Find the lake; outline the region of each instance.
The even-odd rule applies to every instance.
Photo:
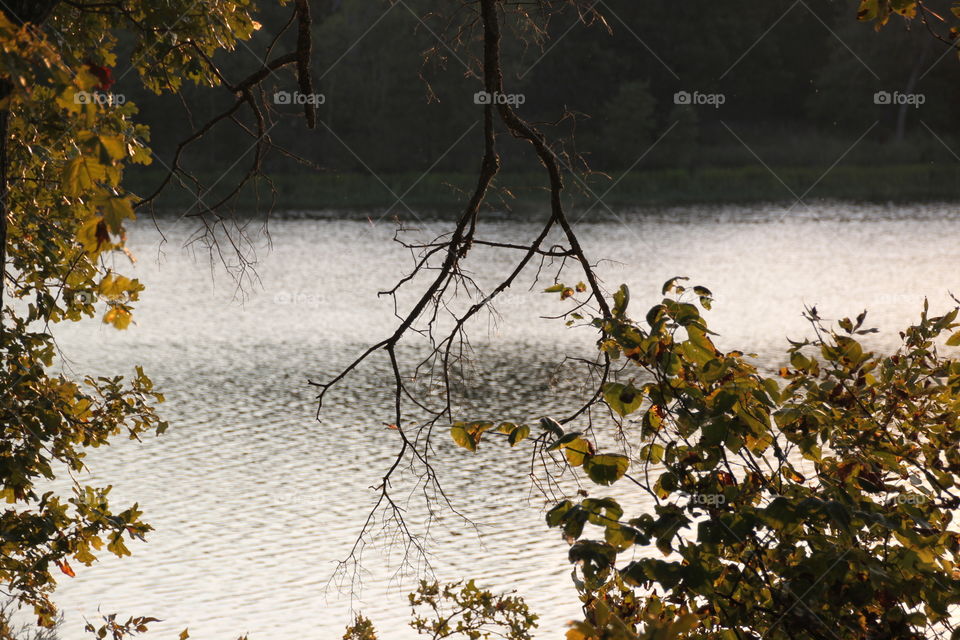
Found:
[[[405,570],[396,540],[378,530],[365,550],[359,578],[330,582],[338,560],[345,558],[376,495],[372,489],[398,449],[397,435],[382,425],[391,420],[387,362],[377,358],[329,397],[322,423],[316,420],[315,390],[306,380],[324,380],[395,327],[392,303],[376,296],[411,267],[411,253],[391,241],[396,225],[372,215],[286,215],[269,222],[269,237],[250,226],[252,268],[239,283],[199,241],[190,242],[197,222],[140,221],[129,234],[137,265],[116,258],[117,269],[147,285],[129,331],[117,332],[95,320],[57,328],[67,372],[125,373],[141,363],[167,395],[168,434],[91,453],[92,482],[112,483],[116,505],[138,500],[155,530],[147,543],[132,544],[133,558],[108,558],[63,580],[55,598],[67,616],[61,637],[80,640],[84,617],[95,621],[98,612],[161,617],[147,638],[172,638],[187,626],[192,637],[212,639],[340,638],[353,606],[373,619],[383,640],[412,638],[406,596],[423,566]],[[708,317],[721,349],[756,352],[763,367],[778,367],[790,338],[810,335],[801,315],[805,305],[816,305],[822,317],[836,319],[869,309],[867,325],[881,329],[869,342],[878,349],[896,346],[898,330],[917,318],[926,295],[935,311],[949,307],[949,291],[960,294],[960,214],[954,205],[880,206],[820,203],[791,210],[777,206],[619,210],[615,216],[594,211],[575,226],[585,248],[611,292],[622,282],[630,285],[635,317],[660,300],[661,283],[678,274],[711,288],[717,301]],[[563,540],[543,523],[544,498],[530,485],[523,453],[493,446],[475,456],[453,447],[441,433],[441,481],[476,530],[447,512],[430,530],[430,564],[440,579],[474,578],[485,588],[516,589],[542,618],[538,638],[558,638],[579,609]],[[470,331],[476,353],[467,388],[458,400],[467,418],[491,417],[528,420],[573,406],[578,393],[576,377],[557,367],[566,354],[590,355],[595,334],[542,317],[560,314],[568,305],[539,292],[551,284],[555,266],[531,289],[536,270],[529,269],[499,303],[499,317],[479,316]],[[477,248],[466,264],[483,285],[508,271],[516,251]],[[500,216],[481,226],[481,238],[520,243],[537,233],[539,224]],[[408,220],[408,238],[428,240],[452,227],[449,222]],[[418,532],[426,525],[426,510],[414,492],[406,516]],[[416,484],[398,478],[397,493],[405,498]]]

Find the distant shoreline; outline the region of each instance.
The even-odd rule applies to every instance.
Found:
[[[604,176],[596,174],[585,181],[566,176],[568,207],[581,208],[672,206],[703,204],[793,204],[801,195],[806,203],[825,200],[864,203],[960,202],[960,165],[928,164],[818,167],[770,167],[755,166],[690,169],[659,169]],[[272,194],[266,182],[244,189],[233,208],[238,211],[380,211],[391,207],[402,218],[407,206],[425,210],[448,210],[466,201],[465,193],[472,189],[473,174],[413,174],[376,176],[357,173],[323,174],[278,174],[271,176],[277,193]],[[488,203],[496,209],[521,213],[539,211],[547,200],[544,173],[503,174],[488,197]],[[197,199],[180,189],[171,187],[156,203],[156,212],[175,214],[189,208]],[[133,193],[147,193],[161,179],[160,172],[141,170],[124,183]],[[230,176],[210,176],[203,181],[229,188],[233,183]],[[208,203],[218,199],[217,190],[203,197]]]

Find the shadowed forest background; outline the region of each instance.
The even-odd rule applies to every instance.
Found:
[[[618,174],[634,168],[603,200],[612,203],[778,200],[791,196],[777,176],[799,195],[816,182],[809,196],[885,200],[945,199],[960,195],[955,149],[956,59],[918,23],[875,31],[872,24],[856,22],[853,5],[821,0],[724,3],[609,0],[602,7],[612,34],[602,24],[582,25],[570,10],[551,19],[547,47],[523,46],[511,37],[505,44],[505,73],[511,91],[524,94],[523,114],[552,138],[563,137],[571,168]],[[385,13],[379,3],[345,0],[321,3],[313,25],[315,90],[324,94],[317,130],[305,135],[296,118],[279,118],[269,134],[276,144],[317,164],[322,173],[275,152],[264,161],[264,171],[276,180],[278,208],[389,206],[395,200],[380,180],[399,194],[414,186],[403,201],[432,207],[458,201],[470,182],[480,138],[471,99],[481,83],[465,71],[464,55],[437,44],[449,17],[435,16],[426,0],[398,3]],[[225,125],[211,131],[205,143],[187,150],[185,167],[223,191],[246,166],[253,141]],[[154,97],[121,83],[115,88],[137,103],[152,132],[151,144],[159,159],[170,159],[180,131],[193,128],[177,97]],[[258,54],[287,17],[285,9],[266,4],[260,17],[265,26],[247,46],[219,61],[230,77],[242,77],[259,66]],[[540,184],[524,143],[504,139],[508,159],[499,185],[523,202]],[[232,95],[184,88],[198,124],[231,102]],[[674,97],[678,91],[724,94],[723,105],[676,105]],[[877,91],[924,94],[921,106],[875,104]],[[158,164],[134,171],[135,183],[150,185],[163,168]],[[181,201],[169,191],[159,203],[179,208],[197,200],[186,193]],[[586,180],[592,189],[605,190],[611,180],[596,174]],[[423,65],[424,52],[435,48],[439,54]],[[280,112],[298,113],[298,105],[279,105]],[[235,162],[233,172],[218,180],[226,166]],[[555,122],[564,106],[571,117]],[[253,199],[238,198],[247,208]]]

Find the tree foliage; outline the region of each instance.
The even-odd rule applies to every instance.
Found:
[[[410,626],[420,634],[434,640],[443,640],[447,638],[459,638],[463,640],[489,640],[496,637],[505,640],[532,640],[531,631],[536,628],[538,616],[530,613],[522,598],[509,594],[499,594],[477,587],[473,580],[443,585],[434,581],[421,580],[418,589],[408,595],[413,614]],[[352,625],[348,626],[342,640],[376,640],[376,630],[370,620],[358,615]]]
[[[568,639],[734,638],[801,640],[841,636],[850,639],[956,637],[950,614],[960,602],[960,533],[952,526],[960,474],[960,361],[940,353],[960,343],[958,309],[933,316],[925,306],[918,323],[901,332],[902,346],[890,355],[872,353],[861,344],[866,313],[828,328],[815,309],[807,310],[813,336],[789,346],[789,365],[773,377],[765,376],[742,351],[721,351],[702,313],[713,301],[706,287],[686,287],[676,278],[663,286],[667,296],[637,321],[630,316],[626,286],[616,295],[612,316],[592,321],[605,335],[598,348],[622,365],[615,380],[604,385],[604,401],[619,426],[623,441],[602,446],[602,429],[588,434],[545,428],[528,445],[579,469],[600,496],[558,502],[545,519],[568,540],[586,616],[569,631]],[[629,515],[620,504],[638,491],[646,495],[650,507]],[[624,562],[639,547],[641,558]]]
[[[114,87],[120,40],[132,45],[131,65],[143,85],[154,92],[178,92],[186,81],[206,87],[223,82],[210,60],[218,52],[232,50],[258,27],[248,0],[149,2],[92,3],[11,1],[0,13],[0,286],[0,491],[8,506],[0,515],[0,579],[19,604],[31,605],[42,626],[54,625],[58,613],[50,597],[58,579],[74,576],[103,552],[128,556],[127,541],[143,538],[150,528],[137,505],[116,508],[109,499],[110,487],[87,486],[76,474],[87,470],[87,450],[109,444],[119,435],[134,439],[168,428],[154,410],[163,397],[139,366],[131,377],[54,374],[57,351],[53,328],[57,323],[101,315],[103,322],[121,330],[130,326],[142,284],[123,274],[123,262],[134,259],[125,246],[127,226],[141,200],[124,188],[124,170],[131,165],[151,163],[148,129],[135,121],[138,108]],[[123,625],[111,618],[99,637],[139,631],[150,620],[138,617]],[[66,496],[46,489],[50,480],[69,475],[76,478]]]

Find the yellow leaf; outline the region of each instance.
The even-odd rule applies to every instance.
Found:
[[[83,224],[77,232],[77,240],[82,246],[85,252],[94,257],[102,251],[110,247],[109,237],[102,217],[98,216],[94,216]]]
[[[125,544],[120,534],[118,532],[107,545],[107,549],[119,557],[128,556],[132,554],[131,553]]]
[[[189,638],[189,634],[188,629],[185,628],[180,634],[179,636],[179,640],[186,640]]]
[[[564,450],[567,459],[571,466],[581,466],[587,456],[593,454],[593,448],[591,443],[584,438],[578,437],[566,446]]]
[[[105,199],[101,204],[104,219],[110,231],[115,234],[119,234],[122,230],[123,220],[136,218],[130,199],[127,197],[115,197]]]
[[[120,299],[127,295],[132,299],[136,299],[136,294],[144,288],[137,279],[131,279],[121,275],[116,275],[111,272],[106,275],[101,281],[99,285],[99,292],[105,297],[114,300]]]
[[[598,632],[593,626],[586,622],[578,622],[572,621],[568,623],[571,628],[566,632],[566,640],[596,640],[599,636]]]
[[[99,84],[100,80],[85,66],[77,70],[74,79],[75,84],[82,90],[89,91]]]
[[[107,324],[112,324],[116,329],[121,330],[127,329],[132,319],[131,313],[125,308],[118,306],[114,306],[106,313],[102,321]]]
[[[127,147],[124,139],[118,136],[109,136],[101,135],[99,138],[99,143],[104,154],[114,161],[118,161],[124,159],[127,155]]]
[[[128,145],[128,152],[130,153],[132,162],[139,164],[148,165],[152,163],[152,157],[148,149],[140,143],[132,143]]]
[[[64,168],[62,179],[64,192],[69,196],[76,196],[92,188],[97,181],[104,180],[107,176],[107,168],[92,159],[82,156],[77,156],[68,162]]]
[[[96,557],[92,554],[87,546],[83,546],[74,554],[74,558],[78,561],[87,566],[91,566],[94,561],[96,561]]]
[[[92,411],[90,410],[91,404],[90,400],[86,398],[82,398],[76,402],[71,409],[71,413],[79,420],[83,421],[87,421],[92,414]]]

